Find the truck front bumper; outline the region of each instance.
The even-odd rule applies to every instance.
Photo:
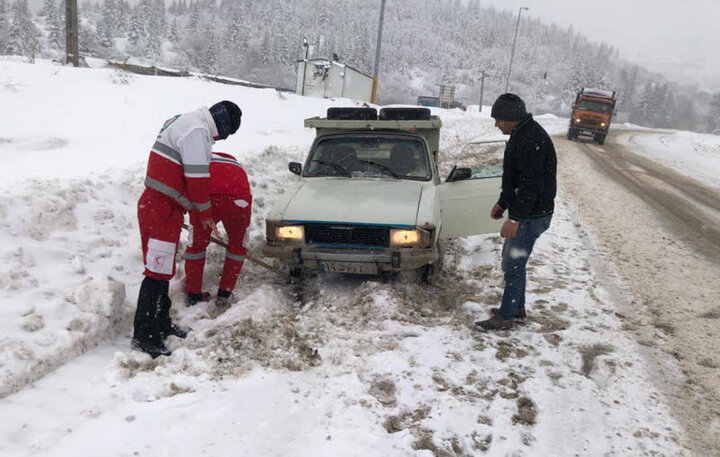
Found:
[[[581,135],[595,137],[601,135],[606,135],[609,130],[605,128],[589,127],[578,125],[571,125],[569,130],[579,137]]]
[[[382,272],[412,270],[419,268],[434,261],[435,254],[432,248],[417,247],[403,248],[368,249],[344,249],[321,247],[316,247],[304,244],[272,244],[268,243],[262,249],[263,255],[279,259],[292,267],[300,267],[320,272],[332,272],[362,274],[377,274]]]

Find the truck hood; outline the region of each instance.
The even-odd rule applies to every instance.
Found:
[[[360,223],[415,226],[423,182],[403,181],[327,178],[310,178],[304,183],[290,200],[284,211],[282,219],[286,221],[311,221]]]

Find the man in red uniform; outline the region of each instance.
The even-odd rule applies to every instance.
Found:
[[[235,103],[222,101],[209,108],[204,107],[192,112],[175,116],[167,120],[159,133],[150,153],[145,181],[145,189],[138,202],[138,219],[142,243],[145,277],[140,288],[134,323],[132,346],[154,357],[171,354],[162,341],[170,334],[185,338],[186,332],[171,323],[169,312],[171,303],[168,293],[169,281],[174,275],[176,251],[185,212],[189,211],[201,226],[214,230],[209,193],[209,166],[212,144],[219,139],[225,139],[239,128],[242,112]]]
[[[246,173],[233,156],[222,153],[213,153],[209,168],[210,172],[210,182],[209,189],[213,219],[215,223],[221,222],[228,236],[228,245],[216,300],[217,306],[227,306],[233,289],[243,265],[246,248],[244,244],[246,230],[250,223],[252,198]],[[205,252],[210,240],[211,230],[199,219],[198,215],[191,213],[190,220],[189,242],[184,255],[188,304],[193,305],[201,301],[207,301],[210,293],[202,292],[202,279],[205,260]]]

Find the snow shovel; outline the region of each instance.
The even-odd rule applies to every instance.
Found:
[[[289,274],[279,269],[274,267],[250,254],[251,253],[246,253],[245,256],[246,259],[256,264],[280,275],[288,280],[292,280]],[[210,235],[210,241],[222,247],[227,248],[227,243],[223,240]],[[182,227],[189,231],[188,224],[183,223]]]

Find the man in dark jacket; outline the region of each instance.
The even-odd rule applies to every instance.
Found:
[[[491,217],[500,220],[508,209],[508,217],[501,229],[501,235],[505,240],[502,253],[502,268],[505,274],[505,288],[500,308],[491,308],[491,318],[476,323],[486,330],[509,329],[515,319],[526,317],[525,305],[526,265],[536,240],[549,227],[554,209],[554,198],[556,194],[556,169],[557,161],[554,146],[546,131],[527,113],[523,100],[514,94],[507,93],[499,96],[492,108],[491,115],[495,120],[495,124],[503,133],[510,136],[504,153],[503,166],[502,190],[498,201],[491,210]]]

